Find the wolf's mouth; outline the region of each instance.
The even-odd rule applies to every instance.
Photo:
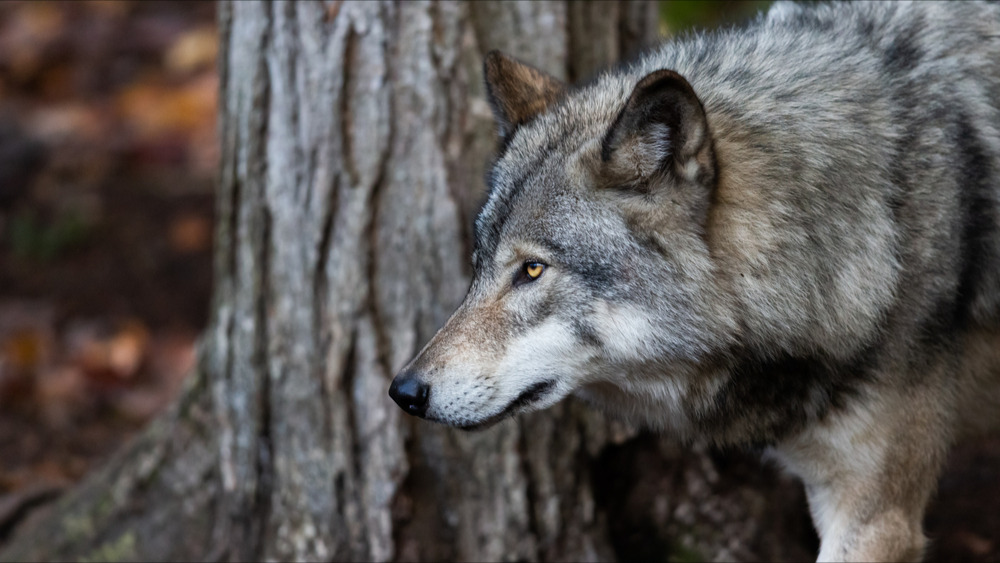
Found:
[[[480,422],[468,425],[459,426],[460,429],[469,431],[483,429],[492,425],[514,414],[518,409],[529,406],[544,397],[555,385],[555,381],[549,380],[533,384],[512,401],[500,412]]]

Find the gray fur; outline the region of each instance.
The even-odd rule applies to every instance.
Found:
[[[431,383],[429,419],[471,427],[550,404],[571,391],[641,424],[722,443],[764,446],[805,479],[823,543],[821,558],[920,558],[920,518],[947,447],[966,429],[989,426],[970,417],[998,419],[1000,397],[1000,4],[901,2],[798,6],[782,2],[745,28],[688,37],[555,96],[552,82],[537,115],[519,114],[490,172],[491,193],[476,222],[475,279],[463,307],[410,366]],[[667,68],[688,82],[664,87],[681,101],[689,83],[699,102],[674,112],[636,102],[642,82]],[[453,384],[474,396],[510,383],[541,388],[527,405],[513,388],[482,399],[434,404]],[[514,349],[539,354],[544,368],[520,375],[500,372]],[[549,264],[539,281],[512,290],[510,280],[527,258]],[[545,359],[547,347],[524,344],[523,335],[543,324],[557,354]]]

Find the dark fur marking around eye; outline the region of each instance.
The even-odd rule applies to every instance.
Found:
[[[539,242],[555,256],[564,257],[565,266],[573,274],[580,278],[587,287],[599,295],[605,295],[613,287],[615,278],[621,270],[619,266],[611,261],[609,257],[589,252],[585,249],[566,246],[552,239],[544,239]]]

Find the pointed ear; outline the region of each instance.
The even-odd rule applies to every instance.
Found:
[[[517,127],[527,122],[543,111],[560,97],[565,89],[565,85],[559,80],[535,68],[520,62],[494,49],[485,56],[484,71],[488,99],[494,113],[501,139],[507,138]]]
[[[714,177],[714,158],[711,139],[703,106],[691,86],[683,76],[671,70],[658,70],[644,77],[635,87],[624,107],[602,141],[601,154],[604,175],[610,183],[621,185],[645,185],[657,174],[665,173],[674,175],[677,179],[707,183]]]

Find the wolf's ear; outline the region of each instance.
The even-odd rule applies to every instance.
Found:
[[[671,70],[658,70],[647,75],[637,84],[625,105],[603,139],[601,149],[604,176],[611,183],[630,185],[644,185],[657,174],[667,173],[684,180],[707,183],[714,177],[714,158],[708,126],[703,106],[691,86],[683,76]]]
[[[557,100],[565,90],[565,85],[559,80],[535,68],[520,62],[494,49],[485,56],[484,71],[488,99],[496,119],[501,139],[508,137],[513,130],[536,116]]]

